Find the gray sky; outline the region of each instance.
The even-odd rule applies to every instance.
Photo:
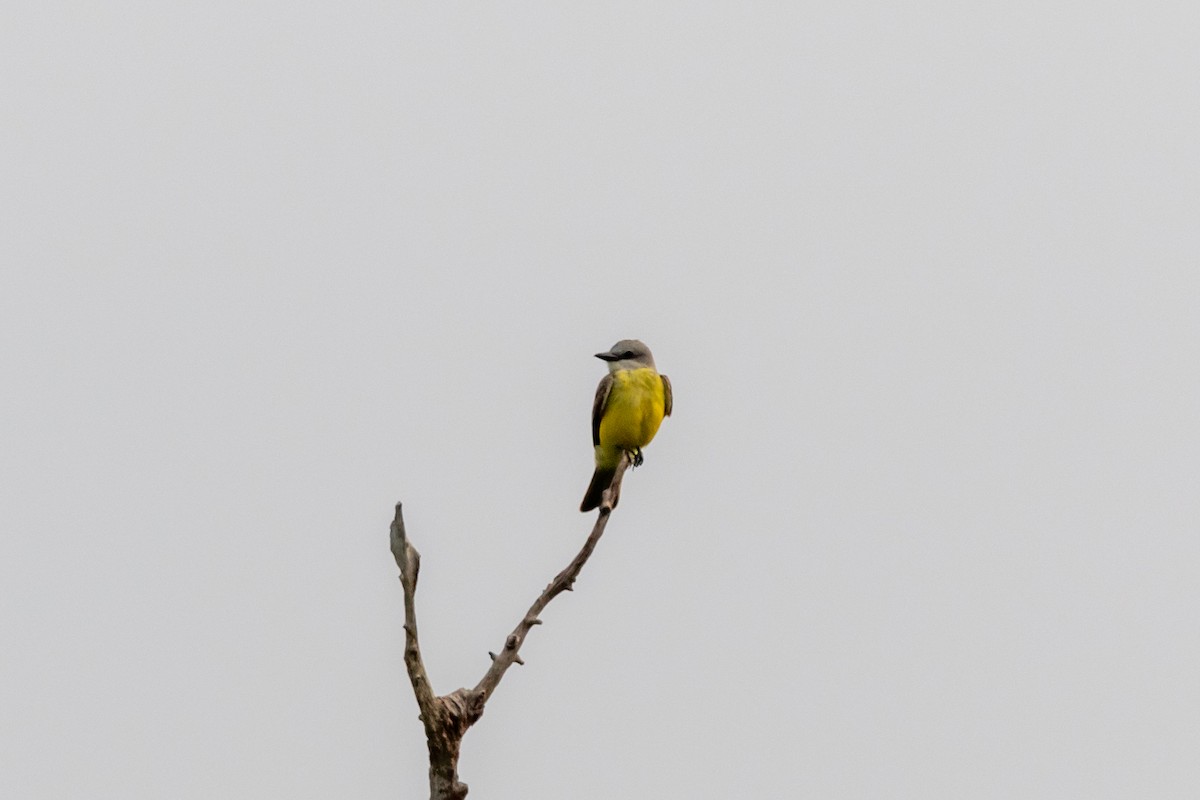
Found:
[[[0,510],[6,551],[0,562],[0,796],[31,798],[419,798],[426,790],[424,740],[401,660],[402,598],[386,539],[393,501],[400,500],[424,562],[419,599],[425,655],[438,692],[474,684],[527,605],[580,545],[592,522],[576,510],[590,474],[589,404],[604,366],[590,356],[622,337],[644,338],[675,385],[676,415],[663,426],[574,593],[556,599],[465,744],[461,772],[477,798],[1195,798],[1200,790],[1200,500],[1200,314],[1200,11],[1183,3],[654,4],[82,3],[15,3],[0,32],[0,364]]]

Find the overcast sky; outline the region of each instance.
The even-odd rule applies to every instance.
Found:
[[[676,402],[575,590],[553,602],[463,747],[461,774],[477,798],[810,798],[837,800],[1188,798],[1200,795],[1200,154],[1200,11],[1188,3],[467,4],[220,2],[17,2],[8,6],[0,35],[0,526],[0,796],[44,799],[422,798],[428,791],[423,733],[401,659],[402,596],[386,541],[394,501],[401,500],[423,563],[418,603],[426,662],[438,692],[475,684],[530,602],[579,547],[593,519],[576,511],[591,472],[589,406],[605,365],[591,357],[623,337],[643,338],[674,385]]]

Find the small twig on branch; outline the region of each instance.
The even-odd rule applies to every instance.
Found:
[[[461,688],[447,695],[436,697],[430,684],[420,653],[415,610],[415,596],[420,563],[420,555],[407,539],[401,512],[401,504],[397,503],[390,533],[391,549],[399,569],[405,604],[405,664],[425,728],[430,757],[431,800],[463,800],[469,788],[457,778],[457,764],[462,739],[466,732],[482,715],[485,705],[512,663],[524,664],[518,652],[532,626],[543,624],[538,614],[561,592],[571,590],[582,568],[590,557],[605,529],[629,461],[626,455],[619,464],[610,486],[605,492],[594,527],[578,554],[546,587],[505,641],[500,653],[489,653],[491,664],[481,680],[473,689]]]

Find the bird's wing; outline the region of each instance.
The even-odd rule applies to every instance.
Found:
[[[594,447],[600,444],[599,438],[600,424],[606,407],[613,383],[612,373],[605,375],[598,385],[594,400],[592,414],[592,435]]]
[[[671,382],[667,376],[660,374],[664,390],[664,416],[671,416],[673,404],[673,394]]]

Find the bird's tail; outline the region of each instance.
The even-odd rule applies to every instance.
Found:
[[[581,512],[587,512],[599,507],[603,499],[603,494],[609,487],[617,469],[597,466],[580,507]],[[616,508],[619,497],[619,491],[614,493],[611,507]]]

